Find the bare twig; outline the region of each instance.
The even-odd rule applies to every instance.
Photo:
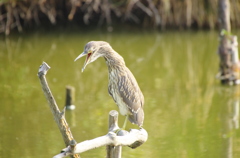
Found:
[[[6,7],[7,13],[7,17],[5,30],[5,34],[8,35],[9,35],[11,29],[12,19],[12,9],[11,4],[8,4]]]
[[[13,15],[14,15],[17,27],[18,31],[21,32],[22,32],[22,27],[20,22],[19,15],[20,15],[16,9],[13,10]]]
[[[77,8],[81,6],[81,4],[80,0],[70,0],[71,6],[71,10],[68,16],[68,18],[70,21],[74,19],[73,18],[76,12]]]
[[[152,1],[153,0],[147,0],[149,4],[149,6],[153,13],[155,21],[153,22],[155,22],[155,26],[160,26],[161,22],[161,19],[159,13],[157,9]]]

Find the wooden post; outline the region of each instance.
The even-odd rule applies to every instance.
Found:
[[[231,32],[230,17],[230,5],[229,0],[219,0],[218,3],[218,15],[220,28],[221,30],[224,29],[229,32]]]
[[[118,112],[114,110],[113,110],[109,112],[109,132],[116,132],[114,131],[119,130],[118,121]],[[110,145],[108,145],[107,147],[106,145],[107,155],[106,157],[109,158],[121,158],[122,146],[115,146],[117,147]]]
[[[229,32],[231,31],[230,26],[230,11],[229,0],[219,0],[218,3],[218,12],[219,20],[220,38],[220,42],[218,51],[220,58],[220,79],[222,84],[228,84],[230,80],[229,80],[231,73],[231,60],[229,52],[228,54],[227,36],[226,34],[221,34],[222,30],[227,30],[225,31]]]
[[[70,145],[73,149],[74,148],[76,143],[74,140],[74,139],[67,122],[66,122],[64,114],[65,110],[64,109],[61,113],[56,102],[53,96],[46,80],[45,76],[50,68],[47,64],[48,63],[43,62],[43,63],[40,67],[38,72],[38,76],[40,80],[41,86],[42,84],[42,89],[48,102],[50,108],[53,115],[54,115],[54,119],[57,124],[59,129],[61,133],[66,146]],[[71,156],[75,158],[77,158],[81,157],[77,154],[75,154]]]
[[[239,82],[239,71],[238,52],[236,48],[235,48],[237,44],[237,40],[236,36],[232,36],[231,34],[230,15],[230,7],[229,0],[219,0],[218,2],[218,6],[219,10],[218,13],[219,19],[220,39],[219,43],[218,54],[220,58],[219,74],[217,76],[218,79],[220,79],[222,84],[238,84]]]
[[[74,102],[75,100],[75,88],[71,86],[66,86],[66,109],[70,110],[74,110],[75,108]]]
[[[130,133],[124,130],[120,130],[120,129],[118,125],[118,112],[114,110],[113,110],[109,112],[109,132],[116,132],[116,130],[119,130],[119,133],[118,131],[117,136],[123,136],[128,134]],[[108,145],[107,147],[106,145],[107,154],[107,158],[121,158],[122,151],[122,147],[121,145],[117,146]]]

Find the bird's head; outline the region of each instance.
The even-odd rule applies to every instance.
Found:
[[[104,52],[104,47],[112,47],[109,44],[109,43],[102,41],[91,41],[89,42],[85,45],[84,50],[74,61],[75,61],[82,57],[86,55],[87,56],[85,62],[83,66],[82,71],[83,72],[86,66],[90,63],[94,61],[98,58],[104,56],[105,50]]]

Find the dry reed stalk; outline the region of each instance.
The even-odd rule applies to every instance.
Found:
[[[183,28],[199,27],[198,28],[206,27],[212,29],[218,27],[217,0],[202,1],[190,0],[181,1],[177,0],[98,0],[26,0],[22,1],[16,0],[14,1],[7,1],[0,3],[0,33],[9,34],[11,30],[16,29],[20,32],[24,29],[24,26],[28,26],[34,24],[38,25],[42,22],[46,22],[46,17],[50,22],[51,24],[55,24],[59,21],[63,20],[64,22],[68,20],[71,21],[83,21],[82,25],[88,25],[98,23],[100,25],[105,25],[110,26],[116,23],[132,23],[139,24],[143,26],[152,27],[164,29],[168,27]],[[236,0],[231,0],[231,23],[233,28],[240,28],[240,1]]]

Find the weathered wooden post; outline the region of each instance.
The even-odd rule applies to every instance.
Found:
[[[108,126],[109,124],[108,129],[109,133],[111,131],[117,131],[115,130],[119,129],[117,122],[118,122],[118,114],[117,112],[112,110],[112,111],[109,112],[109,121]],[[107,156],[105,157],[109,158],[113,158],[114,156],[113,157],[114,153],[114,148],[116,147],[109,145],[107,147],[106,145]]]
[[[218,15],[220,28],[221,30],[224,29],[229,32],[231,31],[230,16],[230,5],[229,0],[219,0],[218,3]]]
[[[66,109],[70,110],[74,110],[75,108],[74,102],[75,100],[75,88],[71,86],[66,86]]]
[[[76,145],[75,146],[76,142],[75,143],[74,139],[67,122],[64,115],[65,109],[61,113],[60,111],[57,104],[55,100],[47,83],[45,75],[47,74],[47,71],[51,68],[46,64],[48,63],[43,62],[43,63],[40,67],[38,72],[38,76],[40,80],[41,86],[42,84],[42,89],[48,102],[50,108],[54,117],[55,122],[56,122],[61,133],[66,146],[70,145],[72,149],[74,149]],[[77,154],[74,154],[70,156],[74,158],[78,158],[81,157]]]
[[[218,13],[219,19],[220,39],[218,51],[218,54],[220,58],[220,64],[219,73],[217,76],[218,79],[220,79],[222,84],[239,84],[239,64],[238,53],[238,49],[236,49],[238,44],[237,41],[237,37],[231,35],[230,14],[230,7],[229,0],[219,0],[218,3],[218,9],[219,7]]]
[[[109,112],[109,132],[115,132],[115,131],[120,129],[118,125],[118,112],[114,110],[113,110]],[[121,145],[117,146],[109,145],[107,147],[106,145],[107,154],[106,158],[121,158],[122,148],[122,146]],[[128,134],[128,132],[124,130],[120,130],[117,134],[118,136],[122,136],[126,134]]]

